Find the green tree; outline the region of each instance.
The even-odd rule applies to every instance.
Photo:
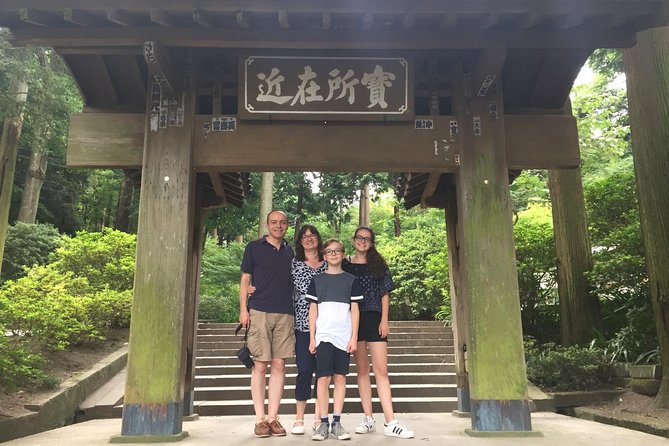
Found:
[[[24,275],[25,268],[35,265],[43,265],[47,264],[50,256],[60,244],[61,236],[59,232],[51,225],[32,224],[17,222],[9,228],[2,268],[2,280],[12,280]]]

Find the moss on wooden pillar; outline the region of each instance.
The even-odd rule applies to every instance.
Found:
[[[460,148],[460,165],[456,177],[459,224],[461,228],[460,252],[463,286],[468,297],[470,339],[468,343],[468,365],[472,412],[472,430],[493,432],[530,431],[531,427],[523,346],[518,285],[505,148],[503,104],[499,80],[504,51],[493,50],[484,52],[477,64],[470,69],[463,67],[454,75],[454,104],[457,109]]]
[[[184,311],[189,294],[189,250],[192,246],[195,175],[192,166],[192,148],[195,101],[194,82],[189,82],[185,90],[183,109],[183,126],[160,126],[147,115],[140,201],[136,265],[128,363],[121,437],[140,437],[145,440],[149,437],[182,436],[182,408],[184,369]]]

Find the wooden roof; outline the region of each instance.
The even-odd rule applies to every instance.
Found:
[[[444,56],[494,47],[506,48],[506,60],[502,70],[505,113],[530,113],[534,111],[559,110],[565,103],[574,80],[585,60],[595,48],[621,48],[634,46],[636,32],[669,23],[669,0],[159,0],[0,0],[0,25],[11,28],[13,44],[51,46],[64,57],[78,83],[89,109],[144,111],[148,70],[141,54],[144,41],[155,41],[177,53],[183,48],[195,48],[218,67],[211,72],[228,83],[227,94],[236,96],[236,49],[299,50],[389,51],[396,50],[415,54]],[[424,180],[419,173],[409,183],[414,204]],[[428,185],[437,189],[445,179],[432,178]]]
[[[594,48],[634,46],[636,31],[669,23],[669,0],[300,0],[1,0],[0,5],[0,26],[10,27],[15,45],[38,45],[54,47],[66,59],[89,107],[143,110],[146,96],[146,66],[142,58],[142,46],[145,41],[156,41],[166,47],[213,48],[378,50],[448,51],[481,49],[493,45],[507,48],[507,59],[503,69],[506,108],[550,108],[561,107],[582,64]]]

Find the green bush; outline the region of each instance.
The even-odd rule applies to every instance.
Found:
[[[606,361],[603,353],[600,349],[575,346],[569,347],[563,347],[550,343],[539,346],[531,339],[527,339],[525,345],[525,351],[527,366],[527,375],[529,380],[545,390],[560,391],[589,390],[600,388],[607,382],[606,367]]]
[[[42,356],[38,354],[30,352],[22,348],[12,346],[4,335],[0,337],[0,389],[5,390],[11,390],[19,386],[30,384],[43,382],[47,379],[47,375],[43,372],[44,360]],[[4,327],[0,326],[0,330],[4,333]]]
[[[412,222],[416,226],[403,228],[400,237],[381,240],[378,244],[379,250],[386,260],[392,274],[395,287],[390,303],[390,320],[410,320],[414,319],[433,320],[439,312],[444,317],[448,312],[444,307],[450,307],[445,224],[443,211],[432,209],[411,211],[412,216],[417,217]]]
[[[133,286],[136,243],[136,236],[112,229],[106,229],[102,232],[78,232],[75,237],[64,237],[62,246],[57,249],[54,258],[53,267],[64,273],[70,272],[77,277],[85,277],[93,289],[100,290],[106,288],[118,291],[131,290]]]
[[[199,319],[204,320],[211,320],[217,322],[237,322],[239,319],[239,300],[238,296],[210,296],[204,295],[200,297],[199,308]]]
[[[522,324],[524,334],[535,338],[542,342],[552,341],[559,338],[559,308],[556,304],[557,298],[556,273],[556,257],[554,243],[551,210],[548,206],[539,204],[531,204],[528,209],[519,213],[514,229]]]
[[[34,265],[43,265],[48,262],[50,254],[60,245],[61,237],[57,229],[50,225],[44,224],[28,224],[21,222],[16,222],[14,225],[9,227],[5,247],[2,266],[2,280],[10,280],[18,278],[25,274],[25,269]]]

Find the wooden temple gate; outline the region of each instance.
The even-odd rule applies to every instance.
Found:
[[[405,195],[406,203],[446,208],[460,412],[471,412],[472,434],[531,433],[508,179],[526,168],[560,169],[577,168],[580,162],[575,119],[564,109],[573,81],[593,48],[631,48],[637,31],[668,23],[668,0],[162,0],[3,0],[0,4],[0,24],[11,28],[15,44],[53,46],[70,67],[86,102],[85,112],[72,118],[68,156],[69,166],[141,169],[141,196],[129,359],[121,435],[114,442],[183,439],[182,417],[193,413],[193,355],[204,210],[211,207],[244,204],[249,171],[386,171],[411,173]]]

